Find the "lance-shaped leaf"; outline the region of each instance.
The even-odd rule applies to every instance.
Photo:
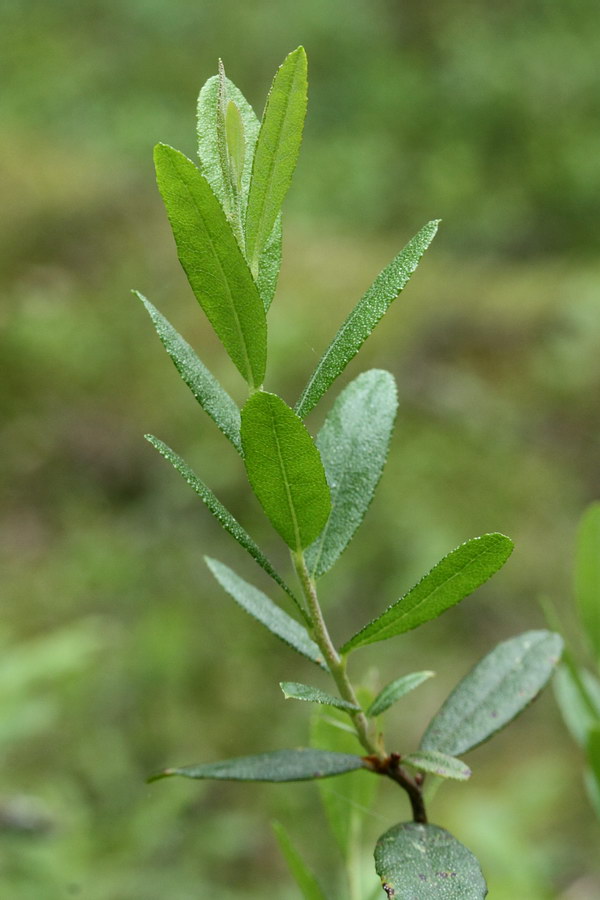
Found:
[[[233,219],[238,213],[244,221],[256,143],[260,127],[259,121],[252,108],[238,88],[226,76],[223,81],[219,76],[214,76],[206,82],[199,95],[197,112],[198,150],[202,166],[202,171],[225,210]],[[243,127],[244,148],[244,159],[240,190],[238,196],[239,210],[233,197],[227,177],[227,171],[223,169],[219,119],[222,85],[225,87],[224,98],[227,102],[233,101],[238,109]],[[266,309],[270,306],[274,295],[281,264],[282,238],[281,215],[276,220],[270,236],[260,256],[257,285]],[[242,234],[242,248],[245,248],[245,238]]]
[[[585,746],[588,731],[590,727],[600,720],[600,682],[596,676],[584,669],[570,665],[569,654],[565,650],[563,663],[558,667],[553,683],[554,693],[566,725],[574,739],[580,746]]]
[[[360,375],[345,388],[337,399],[317,437],[316,443],[321,455],[331,495],[331,512],[325,527],[317,539],[306,551],[307,566],[312,575],[319,576],[330,570],[352,538],[363,519],[381,476],[387,455],[397,409],[397,391],[393,376],[383,370],[371,370]]]
[[[582,518],[578,533],[575,574],[575,591],[579,614],[587,636],[588,641],[597,658],[600,659],[600,503],[594,503],[588,507]]]
[[[473,854],[444,829],[437,826],[412,823],[402,823],[393,827],[380,837],[375,848],[375,866],[387,896],[396,900],[476,900],[483,900],[487,894],[487,887],[478,862]]]
[[[230,170],[236,193],[241,192],[245,158],[245,146],[243,122],[239,108],[235,102],[230,100],[227,104],[225,115],[225,123],[226,143]]]
[[[316,878],[306,864],[294,845],[286,829],[278,822],[273,822],[272,826],[280,848],[290,871],[299,888],[304,900],[327,900]]]
[[[251,537],[208,487],[182,458],[163,442],[151,435],[145,435],[148,441],[180,474],[202,500],[222,526],[252,557],[258,564],[294,601],[299,606],[298,600]]]
[[[420,672],[411,673],[394,680],[381,690],[367,711],[367,717],[376,717],[383,713],[400,698],[416,688],[435,674],[433,671],[422,671]]]
[[[181,377],[199,403],[241,455],[242,450],[240,432],[240,412],[235,402],[200,360],[194,351],[161,313],[139,291],[132,291],[142,302],[151,318],[157,333]]]
[[[339,709],[353,711],[360,711],[360,707],[357,705],[330,694],[317,688],[299,683],[291,682],[281,682],[280,686],[286,699],[294,699],[328,705]]]
[[[501,643],[473,668],[450,695],[429,725],[421,742],[421,750],[434,750],[454,756],[461,754],[481,744],[510,722],[532,702],[547,682],[560,658],[564,642],[559,635],[545,630],[528,632]]]
[[[357,647],[386,639],[410,630],[436,617],[459,602],[490,578],[505,563],[513,549],[513,542],[507,537],[497,532],[469,540],[442,559],[420,582],[376,619],[367,625],[345,644],[341,652],[346,653]]]
[[[402,763],[422,772],[433,774],[439,777],[464,781],[469,779],[472,773],[470,768],[461,760],[443,753],[431,750],[420,750],[402,757]]]
[[[302,46],[288,55],[277,72],[270,90],[265,108],[255,151],[246,215],[246,252],[252,270],[257,271],[258,261],[272,231],[291,181],[299,153],[307,103],[307,63],[306,54]]]
[[[392,303],[404,288],[436,233],[439,219],[426,224],[389,265],[380,273],[345,321],[322,357],[307,384],[296,406],[296,411],[303,418],[307,415],[359,350]]]
[[[206,179],[191,161],[178,151],[160,143],[155,149],[157,181],[174,235],[179,258],[195,295],[232,360],[246,381],[255,388],[262,384],[266,363],[266,322],[264,305],[241,250],[219,202]]]
[[[286,782],[320,779],[340,775],[366,766],[361,756],[309,749],[292,749],[269,752],[250,756],[240,757],[216,763],[196,765],[179,768],[169,768],[150,777],[150,781],[174,775],[179,775],[191,778],[243,781]]]
[[[245,465],[251,486],[269,519],[287,544],[294,550],[302,550],[316,538],[324,526],[330,511],[330,494],[318,449],[299,417],[277,395],[265,392],[257,392],[246,402],[241,415],[241,434]]]
[[[272,601],[261,591],[243,579],[227,566],[212,558],[205,557],[206,563],[217,580],[225,590],[243,609],[257,620],[282,641],[313,662],[327,670],[327,666],[317,645],[309,636],[305,628]]]

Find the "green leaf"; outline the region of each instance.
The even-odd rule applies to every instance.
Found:
[[[219,76],[213,76],[202,88],[198,101],[198,150],[202,165],[202,171],[229,216],[235,217],[235,204],[227,178],[227,174],[223,171],[219,146],[218,114],[220,81]],[[225,98],[235,103],[239,111],[243,127],[245,149],[244,156],[244,165],[239,196],[239,216],[244,220],[256,143],[260,127],[258,118],[241,92],[229,79],[224,78]],[[282,237],[281,216],[276,221],[270,236],[260,257],[257,285],[266,309],[270,306],[274,295],[281,263]],[[241,234],[242,247],[246,239]]]
[[[600,720],[600,681],[587,670],[580,668],[574,673],[569,666],[563,663],[558,668],[553,682],[554,692],[565,723],[575,741],[581,746],[585,746],[588,731],[590,727]]]
[[[280,686],[286,699],[294,699],[328,705],[344,710],[359,711],[360,707],[354,704],[316,688],[299,683],[291,682],[281,682]]]
[[[197,779],[209,779],[241,781],[288,782],[319,779],[339,775],[365,767],[364,761],[360,756],[309,749],[292,749],[275,751],[208,764],[195,765],[181,768],[169,768],[150,777],[149,782],[173,775],[177,775]]]
[[[436,233],[439,220],[434,220],[423,227],[392,262],[380,273],[345,321],[322,357],[307,384],[296,406],[296,411],[303,418],[307,415],[359,350],[392,303],[404,288]]]
[[[239,108],[235,102],[230,100],[227,105],[225,116],[225,128],[229,165],[236,192],[241,192],[245,155],[244,129],[243,122]]]
[[[261,591],[244,580],[228,567],[214,559],[205,556],[206,563],[217,580],[230,596],[246,611],[285,643],[310,660],[326,670],[327,666],[318,647],[310,637],[304,627],[275,604]]]
[[[249,269],[221,206],[207,181],[192,162],[178,151],[164,144],[158,144],[155,149],[157,181],[174,235],[179,257],[195,295],[232,360],[250,386],[257,387],[262,384],[266,365],[266,326],[265,309]]]
[[[306,551],[307,566],[312,575],[317,577],[330,570],[352,538],[364,517],[381,476],[387,455],[397,409],[397,392],[393,376],[383,370],[371,370],[360,375],[345,388],[337,399],[317,437],[316,443],[320,452],[331,494],[331,513],[323,531],[315,542]]]
[[[300,889],[304,900],[327,900],[317,880],[304,861],[294,846],[288,833],[281,823],[273,821],[272,826],[280,848],[290,871]]]
[[[306,54],[303,47],[299,47],[287,56],[275,76],[268,97],[261,124],[255,152],[246,215],[246,250],[252,271],[256,272],[260,256],[272,231],[290,184],[299,153],[307,103],[307,63]]]
[[[380,837],[375,848],[375,866],[387,896],[396,900],[468,900],[483,900],[487,894],[487,887],[478,862],[474,855],[448,832],[439,826],[404,823],[393,827]]]
[[[589,727],[587,735],[586,746],[586,752],[590,768],[597,782],[600,783],[600,722],[597,722]]]
[[[510,556],[514,545],[508,537],[498,533],[492,533],[467,541],[445,557],[406,594],[393,604],[389,608],[350,639],[342,648],[341,652],[346,653],[355,648],[392,637],[415,628],[437,617],[470,594],[497,572]]]
[[[461,754],[481,744],[510,722],[533,701],[549,679],[561,655],[563,644],[560,635],[544,630],[528,632],[501,643],[477,664],[453,691],[430,723],[421,742],[421,750],[434,750],[454,756]]]
[[[469,767],[459,759],[437,751],[429,750],[421,750],[402,757],[402,763],[423,772],[433,774],[440,777],[464,781],[469,779],[472,773]]]
[[[146,439],[181,475],[203,501],[222,526],[252,557],[265,572],[277,583],[300,608],[298,600],[251,537],[187,463],[166,444],[152,435],[145,435]]]
[[[415,689],[425,681],[436,674],[432,671],[422,671],[405,675],[396,679],[390,683],[380,692],[371,705],[366,713],[368,717],[376,717],[383,713],[400,698],[409,692]]]
[[[251,486],[269,519],[287,544],[294,550],[301,550],[316,538],[324,526],[330,511],[330,497],[326,479],[318,449],[299,417],[277,395],[265,392],[257,392],[246,402],[241,415],[241,434],[245,465]]]
[[[179,334],[162,314],[139,291],[132,291],[141,300],[150,316],[159,337],[181,377],[199,403],[241,455],[242,451],[240,432],[240,413],[237,405],[217,380],[204,365],[190,346]]]
[[[344,857],[347,862],[362,850],[361,834],[365,817],[368,816],[380,785],[380,778],[366,778],[360,771],[348,775],[341,781],[332,786],[322,781],[317,785],[330,827]],[[345,731],[348,722],[347,713],[322,706],[315,707],[311,721],[311,745],[334,752],[355,753],[358,746],[355,730]],[[365,690],[359,690],[359,702],[367,706],[371,697]]]
[[[583,516],[579,527],[576,554],[575,579],[575,594],[580,617],[590,645],[596,657],[600,659],[600,503],[593,503],[587,509]]]

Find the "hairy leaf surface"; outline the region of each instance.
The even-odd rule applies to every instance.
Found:
[[[364,767],[364,762],[360,756],[309,749],[292,749],[275,751],[249,756],[240,757],[220,762],[167,769],[151,777],[150,781],[173,775],[179,775],[191,778],[242,781],[288,782],[318,779],[338,775]]]
[[[435,236],[439,222],[435,220],[425,225],[389,265],[378,276],[347,318],[322,357],[307,384],[296,406],[296,411],[303,418],[307,415],[359,350],[392,303],[399,295],[416,269],[423,254]]]
[[[330,494],[318,449],[299,417],[277,395],[265,392],[257,392],[246,402],[241,415],[241,435],[246,469],[251,486],[269,519],[287,544],[294,550],[303,549],[316,538],[324,526],[330,511]]]
[[[376,619],[367,625],[345,644],[341,652],[346,653],[357,647],[383,640],[405,632],[435,618],[470,594],[498,571],[508,558],[514,546],[510,538],[498,533],[492,533],[467,541],[442,559],[420,582]]]
[[[337,399],[317,437],[316,443],[321,455],[331,495],[331,511],[325,527],[317,539],[307,550],[305,555],[308,568],[313,576],[320,576],[331,568],[345,549],[362,521],[371,501],[385,464],[397,409],[397,391],[393,376],[387,372],[373,369],[360,375],[347,386]]]
[[[294,601],[298,605],[298,600],[251,537],[208,487],[182,458],[163,442],[151,435],[145,435],[148,441],[180,474],[202,500],[222,526],[252,557],[258,564]]]
[[[478,862],[473,854],[444,829],[437,826],[412,823],[403,823],[393,827],[379,838],[375,850],[375,866],[387,896],[396,900],[468,900],[483,900],[487,894],[487,887]]]
[[[246,250],[252,271],[256,271],[261,254],[271,234],[290,184],[299,153],[307,103],[307,63],[306,54],[303,47],[299,47],[287,56],[275,76],[268,97],[255,150],[246,214]]]
[[[232,360],[246,381],[255,388],[262,384],[266,365],[266,321],[264,305],[241,250],[219,202],[206,179],[191,161],[180,152],[164,144],[158,144],[155,149],[155,161],[158,186],[164,202],[177,247],[178,255],[195,295]]]
[[[575,594],[580,617],[589,643],[597,658],[600,659],[600,503],[594,503],[588,507],[582,518],[578,533],[575,575]]]
[[[439,751],[455,757],[481,744],[509,723],[533,701],[549,679],[561,656],[563,641],[559,635],[545,630],[527,632],[500,644],[478,663],[453,691],[430,723],[421,742],[421,749]]]
[[[242,450],[240,432],[240,412],[235,402],[200,360],[192,348],[179,334],[162,314],[138,291],[132,292],[141,300],[150,316],[159,337],[181,377],[199,403],[241,455]]]
[[[354,704],[316,688],[304,684],[293,682],[281,682],[280,686],[286,699],[294,699],[322,704],[332,706],[340,709],[357,711],[361,708]]]
[[[381,690],[367,711],[367,717],[376,717],[383,713],[400,698],[415,689],[435,674],[433,671],[422,671],[420,672],[411,673],[394,680]]]
[[[305,628],[267,597],[264,593],[243,579],[227,566],[213,558],[205,557],[206,563],[217,580],[230,596],[246,611],[282,641],[313,662],[327,670],[327,666],[317,645],[309,636]]]

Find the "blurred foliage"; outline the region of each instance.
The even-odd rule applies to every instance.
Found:
[[[3,574],[1,644],[0,894],[25,900],[131,900],[295,896],[268,825],[272,813],[285,824],[325,881],[332,847],[312,839],[323,823],[314,786],[144,784],[145,775],[164,764],[183,764],[307,742],[308,716],[282,701],[277,680],[311,678],[299,663],[227,601],[200,564],[203,552],[227,558],[244,571],[244,555],[219,532],[189,490],[141,438],[149,430],[183,453],[256,538],[279,546],[243,486],[239,461],[181,384],[129,289],[137,286],[169,317],[238,400],[244,395],[187,288],[153,181],[151,148],[159,138],[194,154],[194,97],[220,57],[260,111],[263,86],[285,53],[302,41],[311,55],[311,95],[305,145],[288,205],[281,292],[272,309],[272,380],[292,402],[337,325],[378,271],[427,218],[443,216],[442,231],[404,296],[349,369],[348,379],[373,364],[395,372],[402,404],[390,460],[373,507],[335,579],[323,579],[336,634],[342,641],[459,542],[486,531],[504,530],[518,546],[505,570],[456,611],[388,648],[362,651],[374,685],[416,668],[433,667],[439,674],[403,705],[402,742],[413,740],[452,684],[496,641],[543,622],[536,598],[548,594],[560,609],[568,592],[575,524],[585,503],[600,496],[600,336],[597,208],[600,23],[593,0],[413,4],[374,0],[291,3],[127,0],[123,3],[5,0],[0,15],[3,129],[0,135],[3,211],[0,239],[3,349],[0,401],[3,465],[0,559]],[[434,816],[481,856],[495,900],[590,900],[600,894],[596,857],[598,831],[584,797],[571,745],[548,693],[490,749],[476,750],[472,784],[446,787],[434,801]],[[376,835],[407,814],[404,798],[385,792],[365,844],[365,866]]]

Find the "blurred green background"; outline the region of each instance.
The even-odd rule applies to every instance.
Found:
[[[306,743],[309,711],[283,701],[277,681],[314,679],[312,670],[239,612],[211,579],[201,561],[205,552],[226,560],[266,589],[262,574],[218,528],[197,498],[141,437],[152,431],[185,456],[283,567],[286,557],[245,487],[239,461],[180,381],[130,288],[139,288],[167,315],[240,402],[243,386],[220,350],[185,282],[154,182],[151,147],[160,139],[194,155],[195,97],[219,57],[260,113],[275,66],[301,41],[309,53],[311,91],[304,149],[287,205],[283,271],[272,312],[269,386],[293,401],[339,323],[376,274],[427,219],[442,217],[443,227],[410,285],[343,379],[373,365],[389,368],[398,379],[401,407],[388,469],[357,541],[323,586],[334,634],[342,640],[459,542],[489,530],[511,534],[518,547],[505,569],[475,597],[417,633],[360,652],[353,673],[383,680],[417,668],[434,668],[439,674],[389,717],[399,749],[410,749],[449,688],[495,641],[543,624],[538,599],[552,598],[569,624],[574,526],[586,503],[600,495],[599,112],[600,18],[593,0],[400,3],[383,0],[253,0],[121,0],[3,0],[0,25],[2,83],[0,272],[2,279],[2,613],[0,629],[0,895],[13,900],[171,900],[297,897],[276,849],[268,821],[282,819],[328,884],[338,856],[326,837],[315,787],[143,782],[157,768]],[[494,900],[590,900],[599,896],[598,832],[580,783],[581,757],[565,734],[549,690],[515,725],[470,757],[476,773],[469,785],[444,787],[433,804],[432,818],[452,830],[481,857]],[[387,790],[370,817],[365,867],[376,836],[409,813],[403,795]]]

